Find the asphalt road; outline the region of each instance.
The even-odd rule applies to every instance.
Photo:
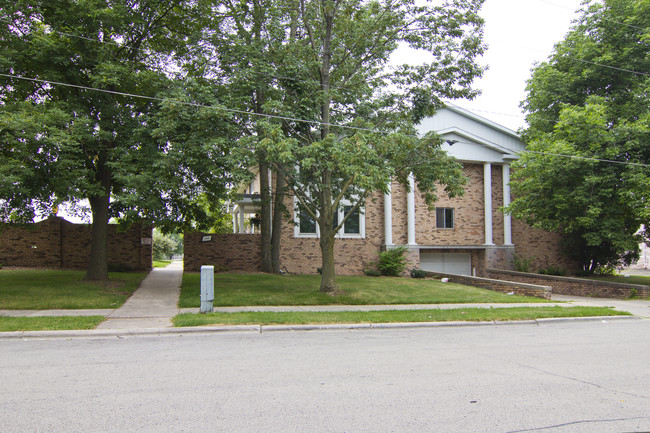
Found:
[[[565,322],[553,324],[476,327],[254,333],[250,332],[94,339],[6,340],[0,344],[0,430],[4,432],[201,432],[556,432],[650,432],[650,319],[614,322]]]

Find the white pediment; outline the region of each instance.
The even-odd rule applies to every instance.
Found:
[[[458,107],[448,105],[433,116],[425,119],[418,126],[418,132],[423,135],[432,130],[442,136],[445,141],[442,146],[443,150],[447,151],[450,155],[463,162],[474,162],[505,163],[518,158],[517,154],[526,149],[516,132],[495,123]]]

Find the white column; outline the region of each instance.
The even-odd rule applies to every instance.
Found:
[[[393,245],[392,232],[392,203],[391,182],[389,182],[388,187],[388,193],[384,194],[384,215],[385,237],[385,245]]]
[[[407,216],[408,238],[408,245],[416,245],[415,232],[415,180],[413,174],[410,174],[408,179],[409,181],[409,191],[407,195]]]
[[[510,173],[509,164],[505,164],[503,167],[503,204],[504,208],[510,205],[511,200],[510,189]],[[504,245],[512,245],[511,214],[504,213]]]
[[[493,245],[493,233],[492,210],[492,206],[491,165],[490,163],[484,163],[484,205],[485,227],[485,245]]]
[[[233,233],[237,233],[237,217],[236,212],[233,208],[232,222],[233,226]]]
[[[245,233],[245,215],[242,208],[240,206],[239,211],[239,233]]]

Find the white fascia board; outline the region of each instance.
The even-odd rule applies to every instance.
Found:
[[[445,101],[445,107],[442,109],[446,108],[454,112],[490,127],[519,140],[520,138],[518,133],[510,129],[492,121],[476,114],[472,112]]]
[[[500,145],[464,130],[455,127],[451,127],[443,130],[437,131],[436,130],[437,134],[443,137],[450,134],[454,134],[460,136],[473,142],[489,148],[498,152],[505,154],[514,154],[513,149],[510,149],[504,146]]]
[[[483,163],[487,162],[500,164],[509,162],[518,159],[518,155],[509,149],[468,133],[453,128],[440,134],[443,140],[447,139],[456,144],[451,145],[444,141],[441,147],[446,153],[460,161],[467,162],[474,162]]]

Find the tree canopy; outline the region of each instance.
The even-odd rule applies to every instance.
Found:
[[[638,256],[638,243],[643,237],[637,233],[643,223],[648,228],[650,183],[650,98],[650,1],[606,0],[602,2],[586,2],[579,18],[563,41],[559,42],[549,60],[536,66],[527,87],[528,95],[522,105],[527,112],[528,128],[522,133],[528,150],[515,165],[513,173],[513,202],[509,211],[535,226],[564,233],[565,251],[588,271],[628,264]]]
[[[216,92],[206,93],[202,87],[185,80],[182,86],[174,79],[181,66],[174,59],[189,55],[209,21],[213,4],[207,1],[159,0],[20,0],[3,5],[0,35],[0,64],[4,72],[0,81],[0,155],[0,217],[5,220],[26,221],[62,202],[88,199],[92,211],[93,237],[87,279],[107,278],[106,251],[106,224],[111,216],[125,220],[145,218],[162,226],[203,220],[206,208],[197,199],[207,194],[215,200],[225,194],[230,170],[230,121],[224,112],[200,106],[195,103],[213,105]],[[162,101],[161,95],[196,104],[185,105]]]
[[[412,173],[420,190],[431,203],[437,184],[443,184],[450,196],[461,193],[464,180],[460,166],[439,150],[440,141],[436,136],[417,137],[413,125],[443,105],[442,98],[473,98],[477,93],[471,86],[472,80],[481,75],[483,68],[475,62],[482,51],[482,20],[477,13],[483,1],[444,1],[437,5],[398,1],[321,0],[274,2],[253,1],[245,4],[230,4],[222,25],[226,34],[236,34],[241,42],[218,50],[216,73],[231,77],[244,75],[257,104],[254,133],[240,140],[240,144],[263,156],[265,162],[283,177],[305,213],[318,224],[322,261],[321,291],[336,292],[333,250],[335,237],[350,216],[361,209],[373,192],[386,191],[390,180],[408,185],[408,177]],[[422,63],[390,65],[392,57],[399,47],[408,47],[418,53]],[[346,206],[346,214],[339,220],[336,216],[341,206]]]
[[[475,60],[483,53],[481,0],[442,0],[430,3],[407,0],[253,0],[236,2],[211,0],[19,0],[5,8],[0,32],[2,76],[0,125],[3,178],[0,183],[0,211],[4,219],[28,219],[62,201],[88,198],[92,209],[94,234],[89,277],[105,277],[105,225],[111,215],[128,220],[144,217],[160,222],[199,221],[206,213],[205,199],[217,202],[238,167],[257,160],[265,183],[265,170],[272,167],[279,182],[275,192],[291,191],[307,214],[318,223],[323,261],[322,291],[336,292],[333,253],[334,237],[353,213],[360,211],[373,192],[386,191],[391,180],[409,186],[410,175],[430,204],[440,183],[450,196],[462,193],[464,178],[459,164],[443,154],[438,136],[417,137],[414,125],[443,105],[442,99],[473,98],[478,92],[470,85],[484,70]],[[401,65],[394,57],[398,49],[410,49],[416,59]],[[346,215],[334,223],[339,206],[346,206]],[[164,96],[176,101],[134,97],[134,95]]]

